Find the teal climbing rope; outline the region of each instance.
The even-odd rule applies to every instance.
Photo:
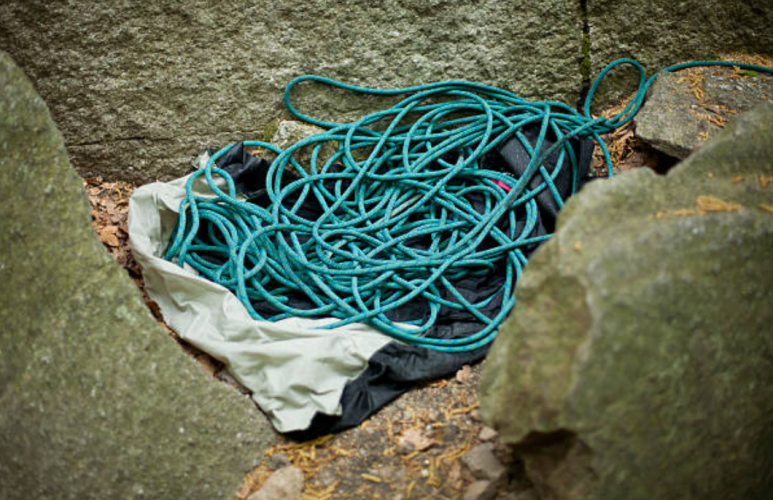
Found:
[[[263,141],[245,141],[243,145],[264,148],[278,155],[269,168],[266,180],[268,203],[260,206],[241,198],[231,177],[214,163],[235,145],[227,146],[211,156],[205,168],[189,176],[177,226],[164,258],[191,267],[203,276],[233,291],[253,318],[275,322],[289,317],[335,317],[324,329],[361,321],[411,345],[452,352],[473,350],[489,344],[514,304],[514,288],[527,262],[525,250],[551,237],[537,232],[538,218],[537,197],[547,191],[560,209],[565,201],[556,186],[557,176],[567,168],[571,173],[570,196],[578,190],[579,160],[571,140],[591,138],[601,147],[610,177],[613,171],[609,152],[601,137],[633,120],[657,74],[647,78],[643,67],[635,60],[621,59],[607,66],[593,82],[581,113],[558,101],[528,101],[504,89],[463,81],[450,81],[394,90],[380,90],[350,85],[320,76],[302,76],[291,81],[285,89],[284,104],[295,118],[326,129],[283,150]],[[300,113],[290,101],[293,88],[305,82],[315,82],[365,95],[405,96],[399,103],[350,123],[329,122]],[[591,104],[601,82],[613,69],[629,64],[639,73],[639,86],[633,99],[616,117],[592,117]],[[480,160],[509,137],[516,137],[531,157],[527,167],[520,177],[487,168]],[[466,312],[481,326],[461,339],[428,334],[442,312]],[[457,284],[466,277],[484,277],[494,272],[505,274],[502,287],[472,301]],[[670,66],[662,71],[669,72],[700,66],[730,66],[773,74],[773,69],[747,64],[707,61]],[[430,314],[395,321],[393,313],[413,301],[421,301]],[[192,186],[203,177],[213,194],[197,195]],[[529,126],[540,130],[536,142],[528,140],[522,131]],[[253,305],[261,301],[278,313],[267,317]],[[301,308],[291,304],[290,297],[301,294],[310,306]],[[311,149],[311,160],[301,165],[298,152]],[[303,206],[315,205],[316,217],[304,216]],[[494,315],[480,312],[495,305]],[[332,145],[335,153],[324,153]]]

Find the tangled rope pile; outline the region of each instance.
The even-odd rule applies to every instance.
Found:
[[[627,124],[638,111],[655,76],[648,79],[638,62],[623,58],[606,67],[592,85],[581,114],[563,103],[548,101],[527,101],[506,90],[464,81],[451,81],[395,90],[378,90],[349,85],[321,76],[302,76],[288,83],[283,100],[292,115],[327,130],[300,141],[284,150],[262,141],[245,141],[243,145],[263,147],[278,154],[267,173],[266,188],[270,203],[263,207],[241,199],[230,176],[214,163],[234,145],[219,150],[202,170],[190,175],[176,230],[164,258],[191,266],[203,276],[234,291],[254,319],[274,321],[293,316],[338,318],[327,329],[362,321],[395,338],[411,344],[451,352],[472,350],[489,344],[514,303],[514,289],[527,261],[523,250],[551,236],[534,234],[538,219],[536,197],[547,190],[560,208],[565,202],[554,181],[565,168],[572,172],[570,195],[577,191],[579,159],[570,142],[576,138],[593,138],[602,149],[611,177],[613,164],[601,136]],[[293,87],[308,80],[363,94],[407,97],[388,109],[369,114],[353,123],[332,123],[304,115],[293,107],[290,98]],[[641,78],[636,96],[622,112],[611,119],[591,116],[591,102],[604,76],[621,64],[636,67]],[[532,158],[521,177],[486,168],[480,160],[505,139],[516,136]],[[442,310],[468,312],[481,326],[472,334],[458,339],[428,335]],[[503,287],[472,303],[455,285],[464,277],[485,275],[504,272]],[[392,320],[393,312],[413,301],[422,301],[429,312],[424,317]],[[663,72],[698,66],[733,66],[773,73],[770,68],[722,62],[702,62],[671,66]],[[214,196],[195,195],[193,183],[203,175]],[[266,318],[252,305],[257,302],[268,303],[281,313]],[[312,148],[311,162],[302,166],[295,157],[302,148]],[[301,309],[290,303],[290,296],[302,294],[312,306]],[[524,127],[538,127],[539,137],[533,144],[523,134]],[[315,206],[315,219],[304,217],[302,207]],[[323,145],[335,145],[335,153],[323,159]],[[497,305],[495,315],[482,314],[481,308]],[[545,161],[556,153],[556,162]]]

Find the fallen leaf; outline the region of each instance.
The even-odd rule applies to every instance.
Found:
[[[696,210],[699,214],[711,212],[732,212],[742,210],[745,208],[741,205],[734,202],[729,202],[713,196],[707,195],[699,195],[696,200]]]
[[[99,237],[100,241],[105,244],[112,247],[118,247],[120,243],[116,235],[107,233],[105,234],[100,234]]]

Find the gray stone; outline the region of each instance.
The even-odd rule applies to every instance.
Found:
[[[542,500],[537,492],[535,488],[528,488],[530,489],[523,490],[513,495],[513,500]]]
[[[274,471],[282,468],[291,465],[291,463],[287,455],[282,453],[278,453],[271,456],[267,461],[267,465],[270,470]]]
[[[282,89],[293,77],[313,72],[355,84],[391,88],[449,79],[466,79],[510,89],[526,97],[577,100],[582,79],[578,69],[582,39],[581,18],[577,0],[544,0],[539,2],[422,0],[387,0],[380,2],[310,0],[191,2],[168,0],[128,3],[122,0],[53,2],[45,0],[6,0],[0,4],[0,43],[22,66],[49,104],[67,142],[74,166],[81,175],[142,182],[168,179],[187,173],[191,159],[203,149],[243,139],[269,139],[277,119],[282,115]],[[298,89],[297,102],[300,110],[347,121],[365,110],[381,107],[384,101],[373,97],[360,97],[314,84]]]
[[[0,358],[0,496],[3,500],[34,499],[230,499],[273,435],[269,425],[248,399],[205,373],[156,323],[143,304],[138,289],[120,267],[107,255],[90,223],[90,210],[81,182],[68,161],[62,138],[52,121],[45,104],[7,54],[0,52],[0,291]]]
[[[273,136],[270,143],[282,149],[286,149],[302,140],[319,133],[324,132],[324,129],[313,125],[293,120],[283,120],[278,123],[276,132]],[[313,153],[314,146],[310,145],[297,150],[293,155],[293,159],[300,163],[302,168],[307,169],[310,164]],[[329,142],[326,141],[321,143],[316,162],[317,168],[320,169],[325,163],[336,151]],[[260,155],[272,161],[277,155],[270,151],[262,151]]]
[[[275,472],[268,478],[260,489],[249,497],[248,500],[298,500],[301,496],[304,486],[304,476],[302,471],[298,467],[291,466],[285,467]]]
[[[732,69],[706,69],[696,74],[699,85],[692,88],[684,73],[668,73],[660,75],[651,88],[644,106],[635,119],[637,137],[670,156],[683,159],[720,131],[739,114],[765,102],[773,102],[773,77],[761,74],[754,77],[738,78]]]
[[[487,426],[483,426],[480,431],[478,437],[482,441],[491,441],[497,437],[497,432],[493,429]]]
[[[650,73],[680,62],[715,58],[721,55],[735,52],[773,54],[773,1],[716,0],[587,0],[587,19],[589,30],[591,74],[596,76],[604,66],[621,57],[631,57],[642,62]],[[632,94],[636,85],[635,72],[630,70],[612,73],[601,89],[598,102],[604,104]]]
[[[473,448],[464,454],[461,459],[464,464],[476,478],[498,481],[502,479],[507,470],[493,453],[493,445],[490,443],[484,443]]]
[[[496,487],[492,481],[484,480],[480,480],[472,483],[465,492],[463,496],[463,500],[489,500],[493,499],[496,493]]]
[[[285,149],[290,146],[301,140],[309,137],[313,135],[325,131],[322,128],[312,125],[292,120],[284,120],[279,122],[276,133],[272,137],[271,143],[282,149]]]
[[[569,201],[559,218],[556,235],[533,255],[516,292],[516,308],[503,326],[484,367],[481,400],[483,417],[523,459],[529,476],[543,497],[558,500],[765,499],[773,489],[770,465],[773,460],[773,339],[771,335],[773,292],[773,104],[746,113],[667,176],[658,176],[648,169],[633,170],[611,179],[592,183]]]

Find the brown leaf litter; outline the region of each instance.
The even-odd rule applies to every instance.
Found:
[[[661,154],[639,139],[635,134],[633,120],[622,127],[609,134],[601,135],[609,151],[613,166],[613,173],[619,173],[641,167],[648,167],[659,172],[665,171],[670,167],[672,162],[665,159]],[[591,170],[594,175],[603,177],[607,175],[607,167],[604,155],[598,144],[593,153]],[[636,94],[632,94],[620,104],[604,111],[598,115],[609,119],[621,113],[632,100]]]

